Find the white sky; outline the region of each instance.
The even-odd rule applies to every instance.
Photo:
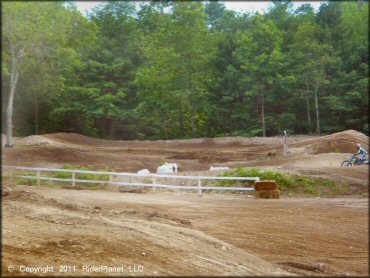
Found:
[[[224,3],[227,9],[233,10],[237,12],[253,12],[258,11],[262,13],[267,12],[268,8],[272,2],[270,1],[244,1],[246,2],[240,1],[228,1]],[[93,2],[87,1],[77,1],[76,3],[79,10],[83,15],[86,15],[86,12],[91,12],[92,8],[104,2],[97,1]],[[301,1],[297,1],[293,3],[295,9],[302,5],[308,3],[316,10],[318,9],[323,2]],[[142,2],[134,2],[138,5]]]

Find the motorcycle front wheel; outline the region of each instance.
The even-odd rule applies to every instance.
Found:
[[[341,167],[345,167],[353,165],[351,163],[351,161],[343,161],[341,165]]]

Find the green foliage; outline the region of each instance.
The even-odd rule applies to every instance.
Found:
[[[86,44],[94,42],[96,26],[83,17],[79,12],[71,7],[63,6],[63,3],[46,3],[9,2],[4,4],[3,9],[4,14],[3,51],[6,63],[12,67],[10,79],[6,77],[3,88],[7,101],[11,100],[9,88],[13,87],[16,91],[14,102],[15,110],[14,117],[15,133],[19,135],[37,134],[44,131],[53,131],[55,127],[50,120],[51,111],[56,107],[53,98],[58,92],[62,92],[75,77],[76,70],[82,66],[81,57]],[[20,79],[15,79],[16,75]]]
[[[74,132],[96,137],[114,139],[169,139],[198,137],[279,135],[284,128],[296,134],[310,133],[316,129],[324,133],[353,129],[368,133],[368,96],[368,31],[369,25],[368,4],[359,2],[324,2],[317,13],[309,4],[304,4],[294,10],[291,2],[274,1],[265,14],[237,13],[226,9],[224,4],[217,2],[145,2],[136,10],[132,2],[110,2],[100,5],[86,18],[70,3],[10,1],[3,4],[2,90],[3,94],[2,108],[4,121],[12,83],[16,83],[14,103],[14,134],[20,136],[56,132]]]
[[[63,179],[71,179],[72,175],[72,173],[64,172],[57,172],[53,173],[52,177]]]
[[[207,84],[210,79],[209,62],[214,52],[211,41],[212,39],[206,25],[206,15],[202,3],[180,2],[172,5],[170,14],[162,14],[158,15],[163,28],[154,29],[152,33],[144,37],[143,44],[143,51],[147,59],[144,67],[137,72],[136,83],[138,85],[140,102],[137,111],[141,120],[147,121],[147,114],[149,110],[151,114],[150,122],[156,121],[158,130],[166,139],[179,136],[186,137],[195,137],[203,127],[207,119]]]
[[[82,180],[90,180],[105,181],[109,182],[109,175],[100,174],[80,173],[76,173],[75,175],[75,179]],[[54,172],[49,174],[50,177],[53,177],[63,179],[71,179],[72,177],[72,173],[66,172]],[[92,171],[91,169],[84,167],[73,165],[64,165],[61,169],[72,170]],[[85,183],[80,183],[76,182],[76,184],[82,185],[95,188],[98,188],[102,186],[102,184],[83,182]],[[94,170],[97,171],[108,171],[105,169],[103,170]]]
[[[22,178],[16,178],[16,184],[19,185],[26,185],[33,186],[37,185],[37,181],[36,179]],[[36,177],[36,173],[27,173],[20,171],[18,173],[18,171],[13,174],[20,175]]]
[[[341,194],[347,192],[349,188],[348,184],[343,183],[321,178],[315,178],[307,177],[299,175],[292,175],[270,170],[265,171],[254,168],[245,168],[241,167],[234,170],[224,172],[222,176],[254,177],[258,177],[262,180],[274,180],[277,184],[280,191],[284,194],[295,193],[302,194],[306,194],[318,196],[326,195]],[[235,186],[236,181],[223,181],[218,184],[221,186]]]
[[[91,180],[98,180],[105,181],[109,180],[109,175],[100,174],[80,173],[76,173],[76,179]],[[93,171],[92,170],[86,167],[77,166],[73,165],[65,165],[61,168],[63,169],[72,170]],[[97,171],[108,171],[105,169],[101,169],[103,170],[94,170]],[[61,172],[56,172],[56,174],[59,173],[63,173]]]
[[[16,184],[19,185],[26,185],[33,186],[37,185],[37,180],[33,179],[27,179],[21,178],[17,178],[16,180]]]
[[[295,181],[291,176],[282,173],[269,170],[267,171],[263,171],[253,168],[249,168],[249,169],[241,167],[234,170],[225,172],[223,176],[230,176],[251,177],[259,177],[261,181],[262,180],[274,180],[278,183],[279,189],[284,190],[293,186]]]

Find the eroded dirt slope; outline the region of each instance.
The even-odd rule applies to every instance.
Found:
[[[6,267],[12,264],[16,268],[21,265],[76,265],[78,270],[74,275],[87,275],[81,270],[83,265],[109,265],[144,266],[144,272],[140,275],[262,275],[266,276],[295,274],[302,275],[368,275],[368,205],[366,199],[350,199],[285,198],[278,200],[262,200],[233,195],[206,194],[200,199],[196,194],[159,192],[148,194],[135,194],[101,191],[54,189],[38,187],[17,187],[3,192],[3,274],[8,274]]]
[[[99,192],[103,195],[102,203],[97,192],[90,192],[91,196],[86,196],[86,191],[81,195],[76,190],[49,190],[53,197],[62,195],[69,199],[68,203],[63,200],[42,196],[47,192],[41,189],[41,195],[36,188],[29,190],[8,190],[4,192],[3,203],[4,208],[3,219],[3,273],[9,274],[5,269],[10,265],[17,267],[23,265],[74,265],[78,268],[75,274],[81,275],[86,274],[81,268],[85,265],[106,265],[115,266],[123,264],[127,266],[144,266],[144,271],[141,275],[222,275],[284,275],[288,272],[246,251],[195,228],[190,219],[177,217],[175,213],[169,214],[155,210],[142,208],[132,209],[129,204],[124,205],[120,198],[122,193]],[[107,207],[106,200],[110,203],[109,199],[114,202],[119,200],[120,205]],[[186,205],[191,203],[187,201],[178,204]],[[79,204],[82,197],[83,205]],[[19,274],[19,270],[12,273]]]
[[[162,192],[139,194],[104,191],[59,189],[46,187],[3,185],[2,213],[3,243],[3,274],[8,274],[7,266],[76,265],[77,271],[68,275],[92,275],[81,270],[82,265],[93,265],[126,266],[126,271],[117,275],[266,275],[338,275],[343,276],[368,275],[368,199],[368,166],[341,168],[340,163],[354,152],[353,146],[360,141],[368,150],[368,137],[353,130],[320,137],[297,136],[288,138],[289,156],[282,156],[284,138],[228,138],[158,141],[119,141],[99,140],[76,134],[64,133],[51,134],[15,139],[15,148],[3,150],[3,165],[58,167],[68,164],[86,166],[92,169],[104,169],[133,172],[146,168],[153,172],[163,162],[181,162],[185,174],[200,175],[216,175],[220,173],[206,171],[210,166],[255,167],[344,181],[352,186],[345,198],[284,198],[277,200],[259,200],[245,194],[205,194],[199,199],[196,194],[180,192]],[[144,266],[144,273],[127,272],[129,266]],[[11,274],[20,274],[16,270]]]

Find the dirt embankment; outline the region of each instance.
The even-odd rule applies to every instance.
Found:
[[[346,131],[337,133],[320,137],[305,140],[301,142],[290,144],[290,151],[294,153],[301,153],[314,155],[318,154],[327,153],[353,153],[356,151],[355,146],[358,142],[367,149],[369,148],[369,138],[365,135],[359,132],[352,130],[348,130]]]
[[[313,176],[319,176],[335,180],[343,180],[353,185],[355,193],[361,192],[367,195],[368,175],[367,167],[353,167],[346,169],[340,167],[342,161],[349,158],[350,154],[356,151],[355,144],[360,143],[368,150],[368,136],[353,130],[349,130],[325,136],[302,136],[288,137],[289,154],[283,157],[283,137],[263,138],[244,138],[240,137],[195,139],[187,140],[129,141],[115,141],[96,139],[72,133],[61,133],[33,136],[15,139],[15,148],[3,150],[3,163],[9,165],[59,167],[67,164],[83,166],[93,169],[105,169],[124,172],[135,172],[145,168],[154,173],[158,166],[165,162],[179,162],[182,166],[184,172],[207,171],[211,166],[246,167],[268,167],[274,169]]]
[[[23,265],[30,266],[48,265],[52,266],[67,265],[76,266],[76,271],[67,275],[103,275],[108,273],[85,273],[82,266],[125,266],[125,272],[113,274],[124,275],[243,275],[286,276],[290,274],[315,276],[330,275],[368,275],[368,205],[366,199],[336,199],[292,198],[276,200],[261,200],[247,198],[243,196],[211,194],[198,198],[196,194],[178,193],[133,194],[102,191],[82,191],[36,187],[19,187],[4,191],[3,202],[3,273],[8,275],[7,268],[10,264],[16,268],[12,275],[20,275],[19,267]],[[142,265],[144,271],[139,273],[129,273],[129,266],[137,268]]]
[[[86,166],[92,169],[104,169],[133,172],[146,168],[153,172],[161,162],[180,162],[185,172],[195,175],[217,174],[208,170],[210,166],[243,166],[282,171],[349,182],[352,187],[345,198],[284,198],[277,200],[256,200],[245,194],[205,194],[201,199],[194,194],[178,191],[174,193],[160,191],[141,194],[86,190],[76,190],[3,184],[3,258],[2,274],[20,275],[19,266],[33,266],[52,265],[56,267],[63,265],[76,266],[75,272],[63,273],[70,276],[81,275],[108,275],[113,273],[100,272],[88,273],[82,270],[83,266],[124,266],[124,271],[115,275],[239,275],[243,276],[254,275],[329,275],[352,276],[369,274],[368,257],[368,200],[357,196],[368,196],[368,168],[364,166],[341,168],[340,163],[355,151],[354,146],[359,142],[368,148],[368,136],[351,130],[322,137],[288,137],[290,155],[282,156],[284,138],[226,138],[160,141],[119,141],[99,140],[76,134],[62,133],[16,138],[14,148],[3,150],[3,163],[7,165],[59,167],[68,164]],[[137,269],[143,266],[143,272],[130,272],[129,267]],[[10,265],[16,267],[12,273],[7,272]],[[63,274],[58,272],[44,275]]]
[[[83,196],[72,190],[56,190],[52,196],[67,193],[69,202],[42,196],[35,187],[30,190],[16,190],[6,191],[3,197],[5,208],[4,212],[3,263],[3,274],[9,274],[6,268],[10,265],[15,266],[14,276],[21,273],[21,266],[53,265],[57,270],[59,265],[70,265],[76,267],[76,271],[68,275],[105,274],[103,270],[99,273],[85,273],[82,267],[91,265],[126,266],[124,273],[109,273],[107,274],[129,275],[136,274],[128,272],[130,268],[144,268],[140,275],[211,275],[283,275],[290,274],[281,268],[227,242],[196,229],[188,218],[179,217],[174,213],[166,213],[150,208],[135,208],[129,205],[119,205],[107,208],[107,202],[110,197],[113,202],[120,200],[120,193],[101,192],[107,199],[102,202],[95,200],[96,192],[89,196]],[[79,205],[80,197],[85,200],[83,206]],[[41,189],[41,194],[47,193]]]
[[[136,171],[142,169],[142,165],[153,170],[163,161],[178,161],[183,164],[185,171],[204,170],[215,165],[252,163],[256,161],[270,160],[282,156],[284,138],[280,137],[268,138],[245,138],[239,137],[225,138],[159,141],[113,141],[96,139],[72,133],[56,133],[23,138],[16,140],[16,147],[12,149],[6,149],[4,153],[4,162],[11,164],[30,163],[54,163],[65,164],[74,162],[95,165],[105,164],[109,167],[114,165],[122,171]],[[297,154],[314,155],[325,153],[355,153],[355,144],[360,143],[368,148],[368,136],[355,131],[350,130],[330,135],[319,137],[288,137],[287,141],[291,155]]]

